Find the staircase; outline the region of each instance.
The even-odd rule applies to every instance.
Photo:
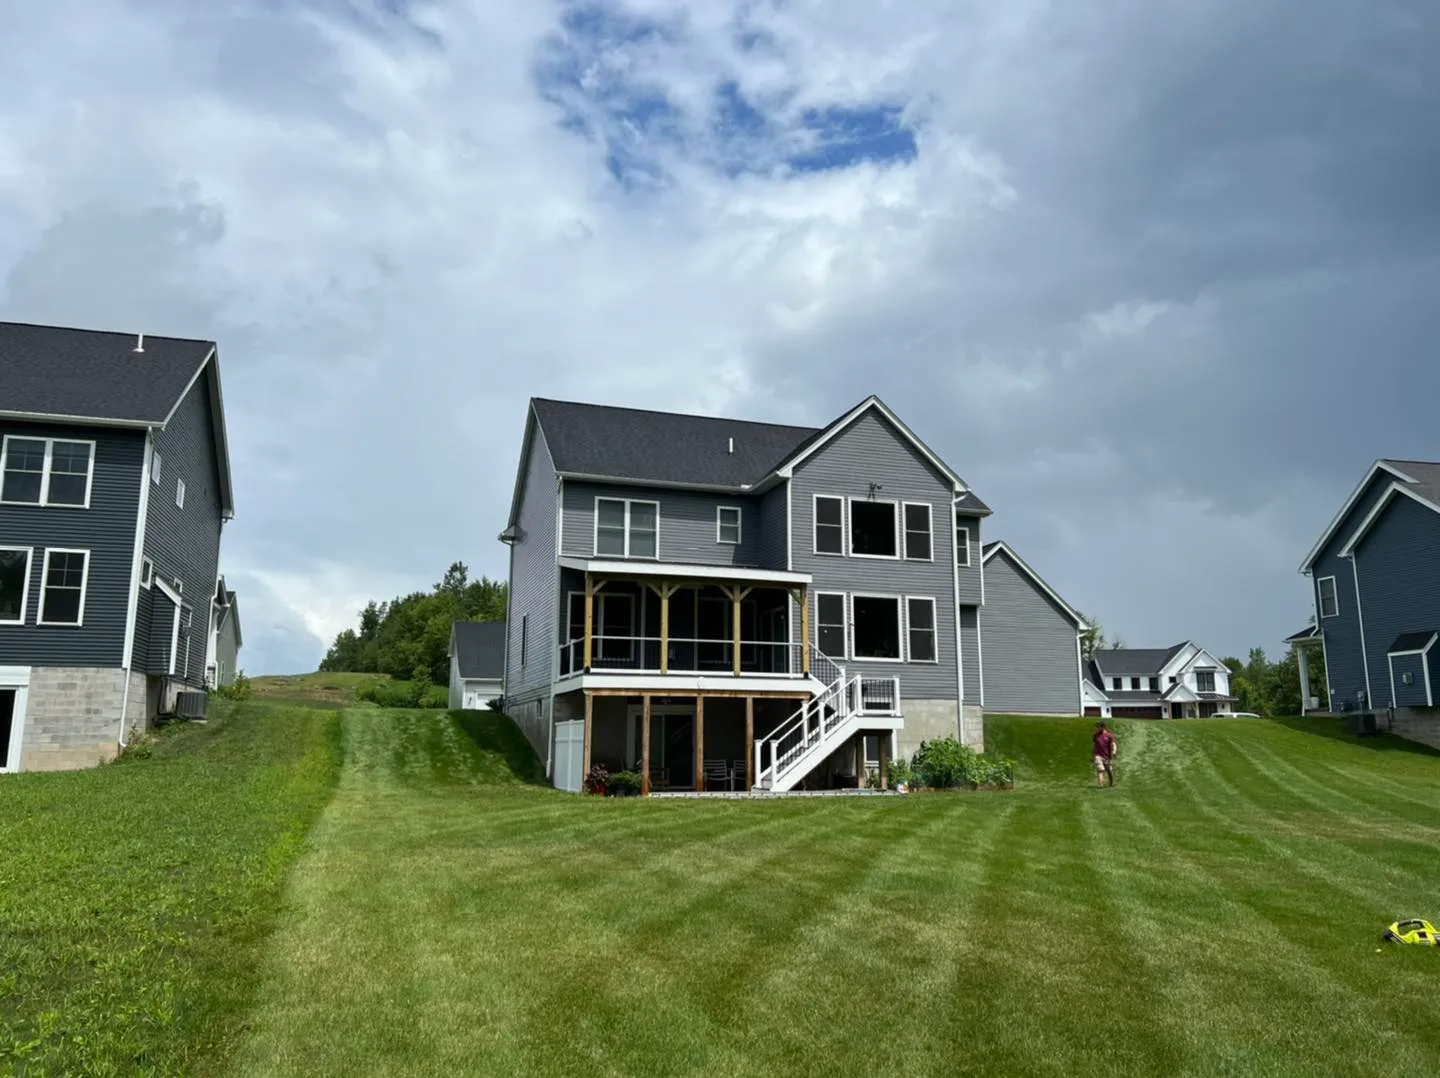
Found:
[[[900,694],[898,678],[882,678],[847,675],[844,668],[812,647],[811,674],[828,683],[825,690],[813,697],[768,737],[755,743],[755,789],[771,792],[788,792],[811,770],[844,742],[867,726],[867,719],[900,716]]]

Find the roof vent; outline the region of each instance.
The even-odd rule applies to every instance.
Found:
[[[143,332],[137,335],[137,341],[134,349],[132,350],[136,353],[144,353],[144,336]]]
[[[733,454],[734,450],[734,438],[730,437],[728,440],[728,453]]]

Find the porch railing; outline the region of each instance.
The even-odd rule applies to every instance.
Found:
[[[591,671],[661,673],[661,638],[657,636],[596,636],[591,639]],[[665,666],[669,673],[722,675],[734,673],[735,644],[733,640],[670,637],[668,641],[668,661]],[[781,641],[758,641],[742,639],[740,643],[740,673],[750,676],[796,677],[802,675],[801,644]],[[584,639],[579,638],[562,645],[560,651],[560,676],[582,672],[584,668]],[[812,675],[817,652],[812,647]]]

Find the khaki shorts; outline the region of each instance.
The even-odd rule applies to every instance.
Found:
[[[1095,755],[1093,759],[1096,770],[1101,772],[1109,770],[1110,764],[1110,758],[1100,755]]]

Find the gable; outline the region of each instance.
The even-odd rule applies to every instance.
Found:
[[[1369,511],[1352,532],[1348,534],[1338,553],[1340,557],[1346,557],[1356,550],[1386,515],[1407,509],[1413,512],[1427,510],[1432,513],[1440,514],[1440,505],[1420,493],[1412,487],[1397,481],[1386,486]]]
[[[1310,572],[1321,558],[1338,551],[1344,540],[1374,507],[1389,486],[1397,480],[1408,482],[1412,477],[1392,461],[1376,460],[1313,546],[1300,566],[1300,573]]]
[[[1025,562],[1003,540],[986,545],[981,561],[987,566],[996,558],[1000,558],[1021,579],[1027,583],[1060,613],[1075,624],[1077,629],[1082,631],[1089,627],[1079,612],[1066,602]]]
[[[552,457],[532,407],[527,416],[506,531],[500,537],[502,541],[510,541],[517,527],[528,484],[543,475],[555,476],[555,470]]]
[[[912,479],[911,488],[917,479],[926,491],[936,486],[944,493],[953,489],[952,475],[924,455],[883,415],[876,412],[866,412],[809,452],[793,465],[794,472],[802,473],[822,469],[829,470],[842,460],[846,470],[867,469],[874,475],[864,475],[862,480],[880,483],[874,495],[879,498],[892,497],[885,486],[887,476],[895,477],[898,470]]]

